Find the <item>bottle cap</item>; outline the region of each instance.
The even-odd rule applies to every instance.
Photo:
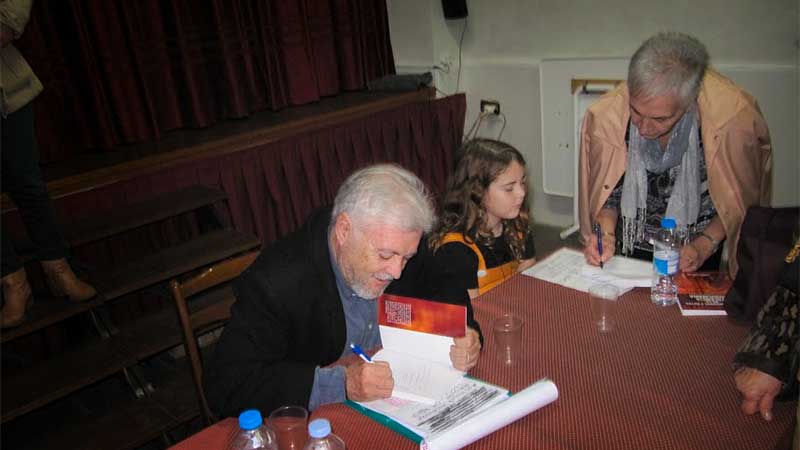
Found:
[[[664,228],[668,229],[672,229],[676,228],[676,223],[674,218],[670,217],[665,217],[661,219],[661,227]]]
[[[316,419],[309,423],[308,427],[309,435],[313,438],[323,438],[329,435],[331,431],[330,422],[326,419]]]
[[[263,421],[262,417],[259,410],[255,409],[250,409],[242,412],[239,416],[239,425],[241,429],[247,430],[251,430],[256,428],[262,425]]]

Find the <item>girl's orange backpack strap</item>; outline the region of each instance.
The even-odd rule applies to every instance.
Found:
[[[467,246],[474,252],[478,259],[478,272],[486,272],[486,266],[484,258],[482,253],[474,242],[475,241],[467,242],[463,234],[458,232],[451,232],[442,237],[442,245],[453,242],[458,242],[463,244]]]

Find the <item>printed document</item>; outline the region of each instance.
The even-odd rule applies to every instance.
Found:
[[[511,396],[507,390],[479,380],[465,377],[435,404],[429,405],[395,398],[359,403],[347,402],[350,406],[420,444],[422,450],[454,450],[459,449],[555,401],[559,397],[558,389],[552,381],[544,378]]]
[[[604,283],[611,284],[617,287],[622,294],[636,287],[650,287],[652,283],[653,271],[651,262],[620,256],[615,256],[605,263],[603,268],[588,264],[582,252],[578,250],[567,248],[561,248],[522,273],[523,274],[546,281],[584,292],[588,292],[589,287],[595,284]]]

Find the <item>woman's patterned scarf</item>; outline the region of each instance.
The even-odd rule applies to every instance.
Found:
[[[666,216],[676,218],[678,236],[685,236],[697,220],[700,208],[700,177],[699,160],[700,156],[698,122],[696,107],[690,107],[673,127],[666,150],[662,150],[657,139],[647,139],[641,136],[635,124],[630,122],[627,169],[624,180],[620,206],[623,223],[622,250],[624,255],[633,252],[634,243],[644,241],[644,225],[647,214],[647,201],[648,191],[647,172],[660,173],[680,165],[680,169],[667,205]]]

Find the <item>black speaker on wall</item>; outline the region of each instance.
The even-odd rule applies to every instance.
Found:
[[[459,19],[464,18],[468,16],[468,11],[467,7],[466,0],[442,0],[442,4],[444,15],[446,19]]]

